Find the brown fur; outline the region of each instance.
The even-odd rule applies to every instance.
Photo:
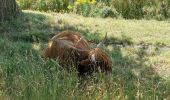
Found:
[[[45,51],[45,58],[59,58],[59,63],[62,65],[71,63],[75,60],[79,59],[83,59],[87,57],[88,55],[88,50],[90,50],[90,47],[87,41],[81,36],[77,33],[70,31],[65,31],[63,32],[62,32],[54,36],[49,42],[48,47]]]
[[[83,74],[89,72],[97,71],[97,69],[101,69],[102,72],[111,72],[112,68],[111,69],[110,61],[108,56],[102,49],[98,48],[96,48],[92,49],[87,41],[78,33],[77,33],[70,31],[64,31],[54,36],[49,42],[48,47],[45,51],[45,58],[58,58],[59,60],[59,64],[63,66],[72,63],[77,66],[78,66],[78,70],[80,74]]]

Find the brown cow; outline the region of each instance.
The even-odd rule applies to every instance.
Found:
[[[84,74],[85,73],[96,71],[99,69],[103,72],[111,72],[112,70],[109,58],[107,54],[101,49],[97,47],[97,48],[92,49],[87,41],[78,33],[70,31],[64,31],[54,36],[49,42],[48,47],[45,51],[45,57],[48,58],[57,58],[59,59],[59,63],[61,66],[73,64],[78,67],[79,68],[77,68],[80,75]]]

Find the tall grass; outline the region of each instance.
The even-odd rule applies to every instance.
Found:
[[[2,85],[3,89],[2,90],[4,94],[2,96],[8,99],[27,100],[33,99],[38,100],[46,99],[44,100],[67,99],[81,99],[85,100],[90,99],[104,99],[108,100],[117,99],[162,99],[167,97],[165,93],[169,93],[167,86],[164,82],[148,65],[144,64],[147,60],[146,58],[143,58],[145,54],[145,50],[141,48],[140,50],[136,49],[135,54],[137,54],[137,59],[132,58],[133,53],[127,56],[123,57],[119,47],[115,47],[111,54],[110,54],[115,61],[112,74],[110,76],[106,76],[101,74],[95,74],[90,78],[84,79],[80,79],[77,75],[76,69],[69,72],[63,69],[58,65],[57,61],[51,60],[45,60],[40,57],[41,53],[35,49],[32,43],[16,42],[11,42],[8,40],[1,39],[0,43],[1,51],[4,52],[0,54],[3,58],[3,61],[1,58],[1,65]],[[139,73],[134,70],[139,68],[143,66],[145,68],[141,69]],[[6,46],[2,44],[7,43]],[[125,50],[127,48],[122,48]]]
[[[44,13],[29,11],[23,11],[24,13],[19,18],[12,21],[1,24],[0,31],[1,32],[0,43],[0,99],[25,100],[33,100],[31,99],[40,100],[56,100],[60,99],[65,100],[65,99],[74,100],[76,99],[81,100],[101,99],[102,100],[127,99],[131,100],[142,99],[146,100],[165,99],[169,100],[170,88],[169,81],[170,83],[169,71],[163,70],[169,67],[169,49],[153,45],[152,44],[148,45],[146,40],[149,38],[155,42],[160,42],[167,39],[169,44],[169,38],[164,38],[170,36],[167,33],[169,29],[169,23],[165,21],[160,22],[158,21],[142,21],[134,20],[130,21],[122,20],[105,19],[97,18],[88,18],[80,16],[64,14],[58,14],[56,16]],[[47,45],[48,40],[55,32],[68,29],[70,26],[72,30],[77,29],[85,38],[100,41],[105,32],[113,34],[107,34],[110,36],[108,42],[116,43],[102,47],[108,52],[113,64],[112,66],[113,70],[111,75],[106,75],[94,73],[92,77],[84,79],[79,78],[76,71],[72,66],[67,66],[73,68],[70,72],[60,67],[57,60],[45,60],[42,55],[44,49]],[[113,30],[107,30],[108,25],[109,26],[113,27]],[[141,40],[145,40],[140,44],[136,44]],[[134,41],[138,36],[140,40]],[[157,40],[155,41],[150,37],[153,37]],[[98,29],[100,33],[94,31]],[[139,29],[143,32],[138,33]],[[119,34],[125,35],[123,37]],[[152,27],[158,28],[157,30]],[[155,32],[161,32],[158,34]],[[165,73],[165,75],[160,75]]]

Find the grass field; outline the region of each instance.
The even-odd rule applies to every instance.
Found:
[[[104,19],[100,18],[94,18],[84,17],[72,14],[46,13],[25,10],[21,16],[11,22],[6,22],[0,25],[0,95],[0,99],[33,100],[85,100],[89,100],[93,99],[98,100],[122,100],[126,99],[131,100],[166,100],[170,99],[170,21],[140,20],[134,20],[114,19],[108,18]],[[112,75],[108,76],[100,74],[96,74],[90,79],[82,81],[78,78],[76,70],[69,72],[61,68],[55,60],[43,60],[43,51],[47,44],[48,40],[55,34],[64,30],[71,30],[80,32],[82,35],[90,41],[97,43],[104,38],[105,33],[108,33],[108,39],[106,43],[103,47],[109,54],[113,64],[112,65],[113,68]]]

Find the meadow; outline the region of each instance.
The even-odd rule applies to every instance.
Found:
[[[18,18],[11,21],[7,21],[0,25],[0,91],[0,99],[3,100],[55,100],[92,100],[90,99],[99,100],[142,100],[166,100],[170,99],[170,20],[161,21],[153,20],[147,20],[143,19],[139,20],[131,19],[131,20],[108,18],[101,18],[85,17],[70,13],[49,13],[27,10],[23,10],[23,13]],[[112,66],[113,70],[111,75],[104,75],[100,73],[96,73],[90,78],[82,81],[77,75],[77,70],[68,71],[62,68],[59,65],[56,60],[45,60],[43,57],[44,50],[47,46],[48,40],[54,35],[64,30],[71,30],[80,32],[85,38],[94,43],[99,43],[104,37],[106,32],[108,35],[107,42],[103,45],[103,49],[108,53],[112,62]]]

